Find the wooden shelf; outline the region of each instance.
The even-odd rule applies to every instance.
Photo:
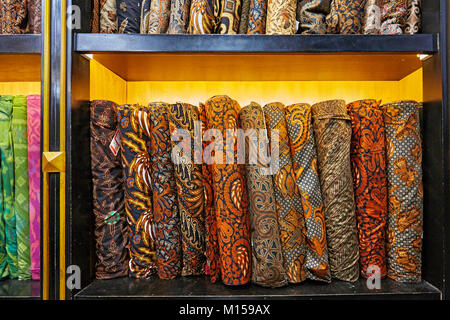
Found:
[[[41,38],[41,34],[25,34],[21,35],[0,35],[0,54],[7,53],[12,54],[10,53],[24,54],[28,53],[40,54],[42,46]]]
[[[12,280],[8,279],[6,280],[0,280],[0,300],[5,299],[40,299],[40,281],[24,280]]]
[[[0,54],[0,82],[39,82],[41,78],[41,58],[40,54]]]
[[[151,279],[142,280],[123,278],[108,280],[96,280],[78,293],[74,298],[79,299],[173,299],[238,299],[242,300],[255,299],[325,299],[330,298],[353,299],[440,299],[441,292],[429,283],[425,282],[414,284],[401,283],[388,279],[381,280],[381,290],[368,290],[365,279],[361,279],[355,283],[351,283],[339,281],[334,281],[330,284],[308,281],[298,285],[292,285],[282,288],[266,288],[254,285],[249,285],[238,287],[229,287],[220,283],[210,284],[208,277],[185,277],[172,280],[161,280],[155,277]]]

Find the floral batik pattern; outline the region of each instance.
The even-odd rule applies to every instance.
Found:
[[[379,34],[381,29],[381,8],[382,0],[366,0],[365,5],[362,26],[362,30],[364,34]]]
[[[325,34],[327,31],[326,17],[330,12],[330,4],[331,0],[298,0],[297,7],[297,20],[299,23],[299,28],[298,33],[305,34]]]
[[[384,118],[386,135],[387,168],[388,182],[388,224],[387,239],[388,277],[398,281],[407,282],[421,282],[421,255],[423,228],[423,196],[422,173],[422,146],[419,121],[419,104],[414,101],[400,101],[382,105],[382,109]]]
[[[296,33],[296,14],[297,0],[268,0],[267,9],[266,34],[274,34],[287,35]]]
[[[358,226],[360,264],[361,275],[366,278],[370,277],[374,271],[373,266],[378,268],[380,277],[386,277],[386,255],[385,250],[387,214],[387,180],[385,146],[385,134],[383,116],[377,100],[359,100],[346,105],[351,119],[352,127],[351,157],[357,221]]]
[[[191,0],[171,0],[171,4],[170,15],[169,25],[167,33],[172,34],[182,34],[187,32],[188,25],[189,21],[189,16],[190,10]]]
[[[191,0],[189,24],[188,32],[191,34],[210,34],[215,33],[218,24],[218,20],[215,14],[215,0]]]
[[[406,16],[407,10],[407,0],[384,0],[381,9],[381,34],[403,34],[402,28],[404,24]]]
[[[406,19],[405,18],[404,33],[406,34],[415,34],[420,32],[421,26],[421,0],[408,0],[408,5]]]
[[[169,27],[171,0],[152,0],[150,6],[150,11],[149,16],[147,34],[159,34],[166,33]]]
[[[116,0],[101,0],[100,4],[99,33],[118,33],[118,22],[117,13]]]
[[[287,107],[285,114],[287,129],[290,142],[290,148],[292,156],[293,168],[294,175],[301,199],[306,227],[306,259],[305,266],[307,278],[327,282],[331,282],[325,222],[325,216],[317,165],[317,154],[312,125],[311,107],[306,104],[295,104]]]
[[[267,7],[267,0],[251,0],[250,3],[249,13],[248,24],[247,34],[265,34],[266,27]]]
[[[25,0],[2,0],[0,3],[0,34],[19,34],[24,33],[27,26],[27,4]]]
[[[218,18],[219,16],[219,23],[217,33],[222,34],[236,34],[239,32],[239,28],[241,11],[241,0],[216,0],[216,3],[220,3],[220,8]]]
[[[141,23],[141,10],[143,2],[150,1],[148,0],[116,0],[116,3],[119,33],[132,34],[140,33]]]
[[[364,0],[332,0],[330,9],[330,13],[327,17],[326,20],[328,28],[328,33],[337,34],[357,34],[361,33],[361,18],[363,14],[364,10]]]

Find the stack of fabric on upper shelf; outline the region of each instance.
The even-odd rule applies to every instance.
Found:
[[[2,0],[0,3],[0,34],[21,34],[28,33],[37,34],[41,33],[41,0]]]
[[[12,279],[27,280],[40,280],[40,175],[40,140],[41,108],[39,95],[20,96],[0,95],[0,169],[1,173],[0,182],[0,279],[8,278]]]
[[[185,33],[198,34],[278,34],[282,35],[295,34],[411,34],[420,32],[421,26],[421,0],[282,0],[120,0],[93,0],[92,5],[93,16],[92,21],[92,33],[101,33],[181,34]]]
[[[254,102],[241,109],[238,102],[226,96],[214,96],[198,107],[187,103],[153,102],[147,107],[139,105],[118,105],[109,101],[91,101],[91,156],[97,263],[96,277],[105,279],[128,275],[137,278],[147,278],[156,273],[163,279],[192,275],[210,275],[212,283],[220,279],[226,285],[240,285],[250,282],[269,287],[278,287],[310,279],[329,283],[333,279],[354,282],[360,277],[389,277],[398,281],[417,282],[421,280],[421,253],[423,197],[422,182],[422,152],[419,118],[420,103],[412,101],[401,101],[380,105],[380,101],[369,99],[346,104],[344,100],[325,101],[311,105],[300,103],[286,106],[279,102],[270,103],[262,107]]]

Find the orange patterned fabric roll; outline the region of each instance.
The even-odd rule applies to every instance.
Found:
[[[218,19],[215,12],[215,0],[193,0],[191,1],[189,22],[188,33],[193,34],[212,34],[216,31],[218,23]]]
[[[339,34],[357,34],[361,33],[361,19],[364,12],[364,0],[332,0],[329,14],[326,18],[328,29],[328,33]]]
[[[387,180],[385,146],[385,134],[383,116],[377,100],[359,100],[346,105],[352,124],[351,158],[358,228],[361,275],[366,278],[378,271],[381,277],[386,277],[386,256],[385,252],[387,207]]]
[[[214,205],[217,217],[218,238],[220,253],[220,264],[223,283],[227,285],[242,285],[250,282],[251,270],[250,221],[248,210],[245,174],[245,165],[237,163],[237,143],[236,138],[229,146],[224,143],[227,137],[226,130],[230,131],[239,129],[239,103],[226,96],[216,96],[209,99],[205,104],[207,124],[207,129],[214,129],[223,136],[224,145],[222,156],[219,151],[213,156],[216,160],[212,167],[214,198]],[[233,163],[227,164],[226,158],[233,158]],[[215,136],[215,144],[220,143],[219,137]]]

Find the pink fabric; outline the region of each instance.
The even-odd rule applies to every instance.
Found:
[[[41,100],[40,95],[31,95],[27,97],[27,120],[28,142],[28,159],[29,181],[29,203],[30,225],[30,242],[31,264],[32,280],[40,280],[40,178],[41,176],[40,161],[41,117]]]

